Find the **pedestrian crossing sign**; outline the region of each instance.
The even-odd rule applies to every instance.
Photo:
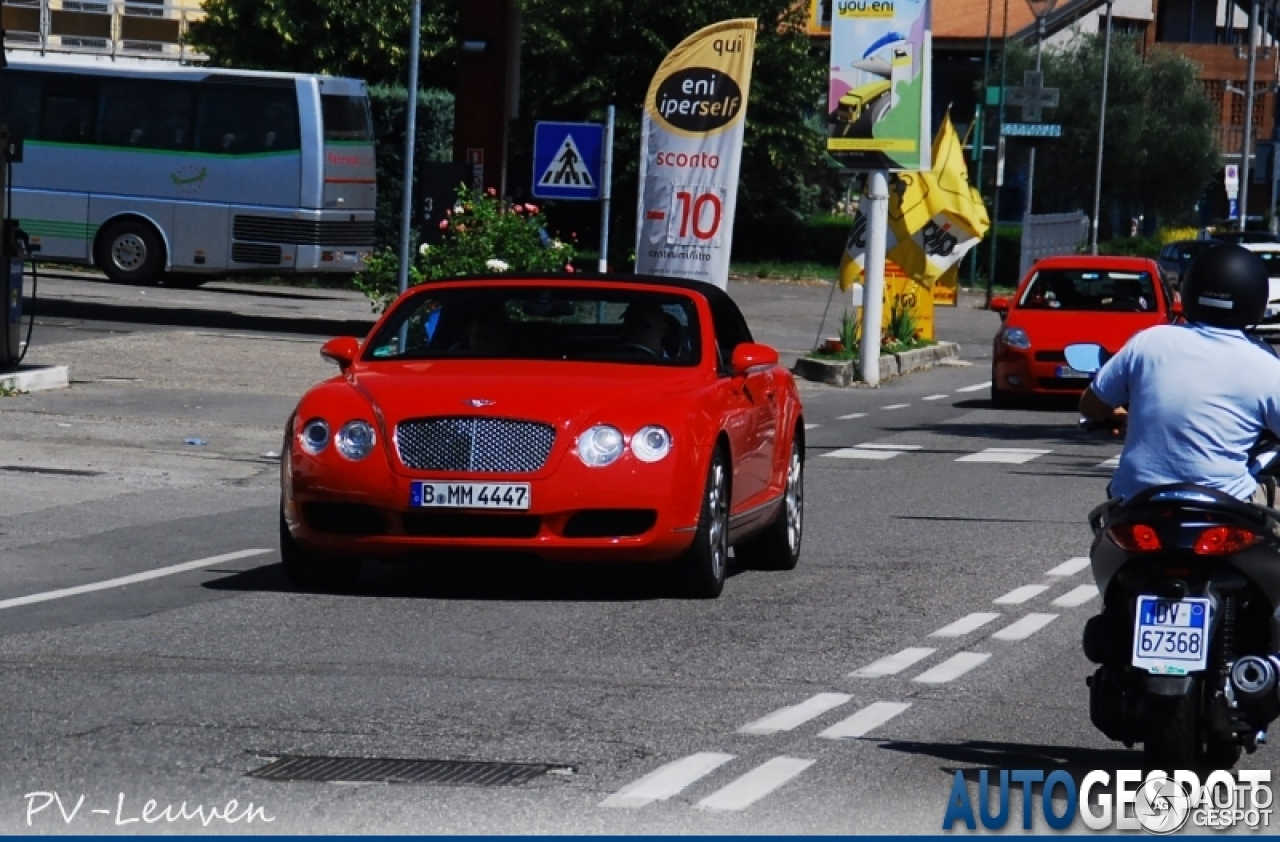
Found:
[[[539,122],[535,128],[532,196],[543,199],[598,200],[602,197],[601,179],[604,130],[600,124]]]

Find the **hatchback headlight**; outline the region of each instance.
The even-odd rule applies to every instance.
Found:
[[[335,444],[339,452],[346,458],[353,461],[358,461],[368,456],[376,443],[376,434],[372,425],[362,420],[355,420],[349,422],[342,427],[335,438]]]
[[[608,425],[597,425],[582,433],[577,440],[577,453],[582,462],[589,467],[601,467],[609,465],[621,456],[625,448],[625,441],[622,433],[617,429]]]
[[[1024,329],[1015,327],[1007,327],[1003,329],[1001,336],[1003,343],[1012,348],[1020,350],[1027,350],[1031,348],[1031,343],[1028,335]]]
[[[303,450],[311,455],[317,455],[326,448],[330,440],[330,430],[328,425],[323,419],[313,418],[305,423],[299,436],[299,442]]]
[[[669,432],[661,426],[651,425],[643,428],[635,434],[631,441],[631,449],[635,456],[642,462],[651,463],[659,461],[667,456],[671,449],[672,440]]]

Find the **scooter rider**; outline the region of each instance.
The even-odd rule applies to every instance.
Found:
[[[1127,427],[1125,445],[1109,491],[1111,496],[1127,499],[1149,487],[1194,482],[1242,500],[1271,506],[1275,491],[1257,483],[1248,468],[1248,452],[1266,429],[1280,436],[1280,359],[1247,336],[1244,331],[1262,320],[1270,293],[1266,266],[1257,255],[1235,244],[1226,244],[1204,251],[1192,261],[1181,280],[1182,305],[1188,324],[1155,326],[1132,337],[1122,350],[1101,368],[1079,403],[1080,414],[1094,424],[1114,420]]]

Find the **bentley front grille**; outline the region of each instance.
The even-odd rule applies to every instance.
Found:
[[[532,473],[542,468],[550,454],[555,437],[555,429],[551,425],[530,421],[483,417],[448,417],[410,420],[399,423],[396,433],[396,446],[401,461],[411,469],[482,473]]]

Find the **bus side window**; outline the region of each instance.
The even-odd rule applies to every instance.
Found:
[[[40,95],[42,74],[8,69],[0,71],[0,90],[4,90],[4,96],[0,96],[0,124],[5,124],[20,131],[23,137],[32,140],[39,140]]]
[[[188,136],[192,113],[191,87],[182,83],[121,79],[105,81],[102,86],[102,100],[99,133],[100,142],[106,145],[168,150],[189,150]]]
[[[86,144],[97,144],[98,83],[94,78],[71,74],[51,73],[46,76],[44,90],[40,139],[47,141]]]
[[[198,151],[226,154],[249,154],[262,152],[295,151],[300,148],[300,133],[295,95],[292,88],[271,89],[245,85],[223,84],[202,85],[196,123],[196,147]]]

